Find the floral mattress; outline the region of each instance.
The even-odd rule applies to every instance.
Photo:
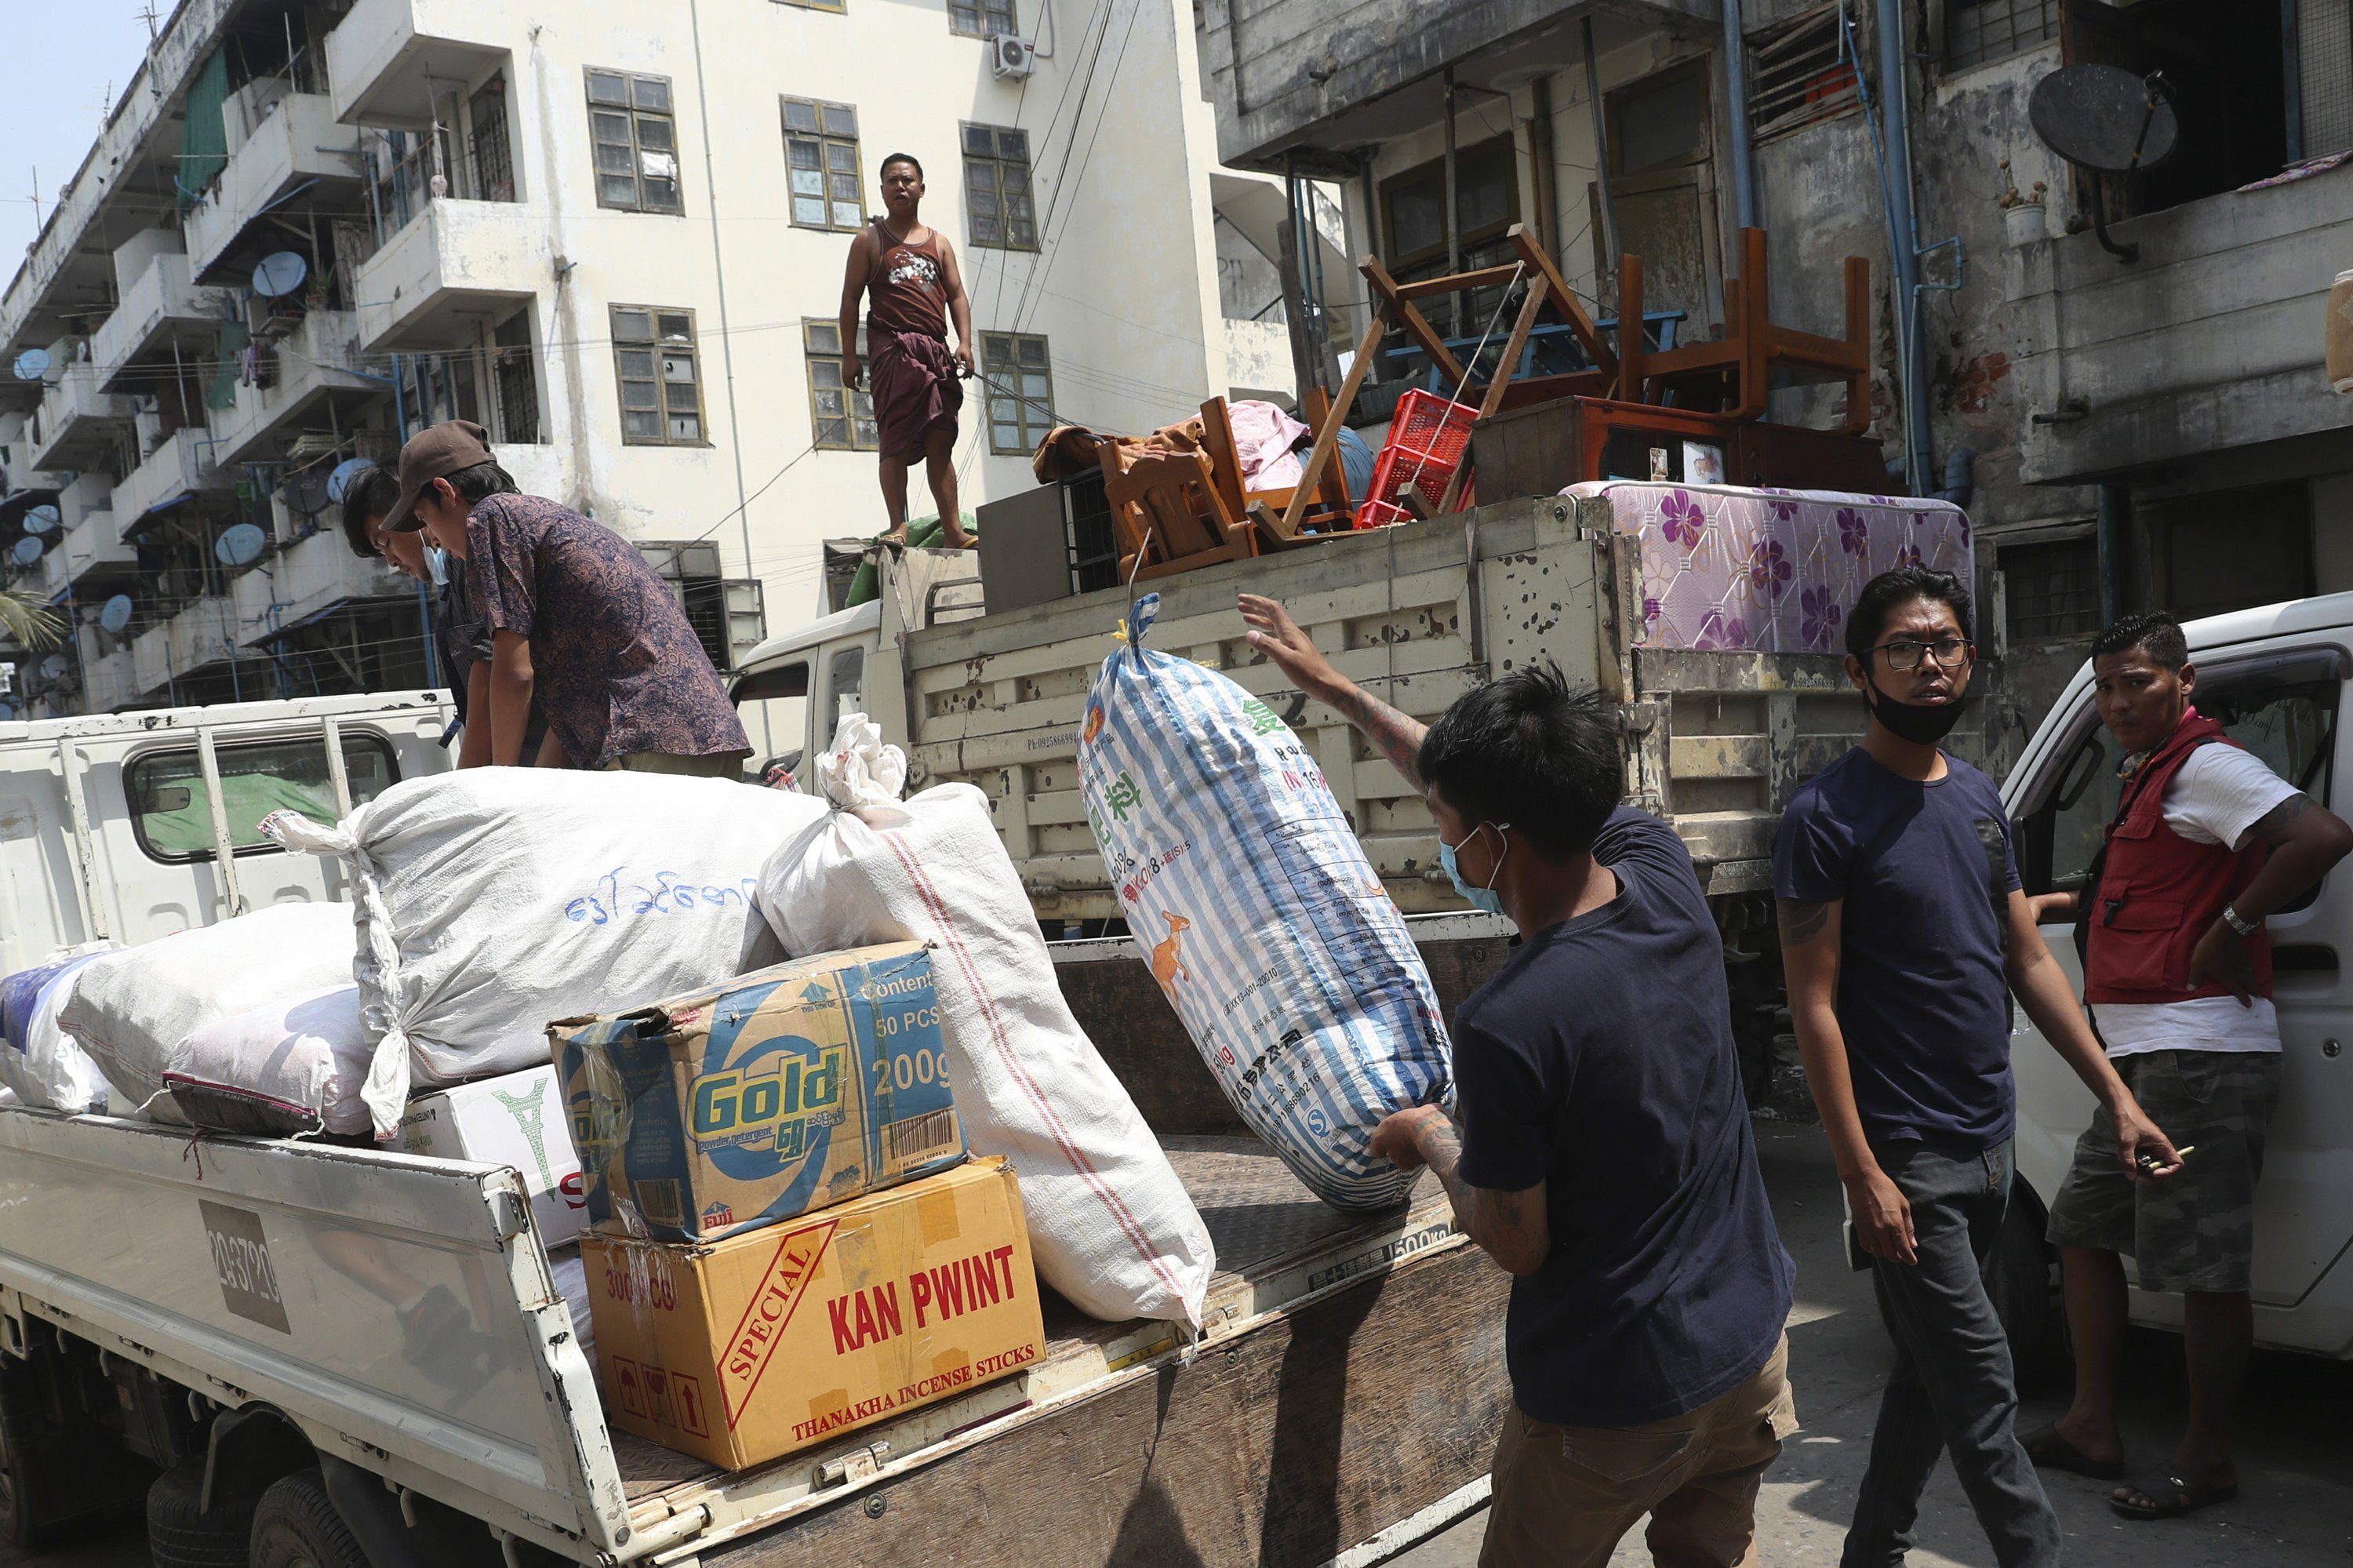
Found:
[[[1845,612],[1871,577],[1902,565],[1922,565],[1971,580],[1971,527],[1965,514],[1952,503],[1819,492],[1735,488],[1613,480],[1577,483],[1561,494],[1608,497],[1617,531],[1641,541],[1642,607],[1638,646],[1695,650],[1740,649],[1778,652],[1842,652]]]

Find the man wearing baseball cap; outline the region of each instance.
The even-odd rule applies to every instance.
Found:
[[[386,533],[420,531],[464,565],[475,606],[493,636],[488,704],[491,764],[521,763],[527,719],[535,694],[543,707],[549,729],[538,762],[735,778],[751,747],[716,672],[667,584],[621,535],[548,499],[522,494],[492,457],[480,425],[454,419],[427,429],[405,443],[397,463],[399,494],[382,526]]]

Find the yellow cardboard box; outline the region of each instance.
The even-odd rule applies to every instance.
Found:
[[[1017,1179],[1003,1159],[992,1158],[783,1223],[702,1245],[666,1245],[588,1233],[583,1236],[600,1386],[608,1420],[635,1434],[733,1469],[748,1467],[965,1391],[1036,1362],[1045,1352],[1040,1308]]]
[[[964,1155],[927,949],[919,943],[899,943],[805,958],[737,977],[708,990],[620,1014],[559,1021],[549,1033],[586,1186],[587,1219],[596,1229],[668,1241],[712,1242],[955,1165]]]

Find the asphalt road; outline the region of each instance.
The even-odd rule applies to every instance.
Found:
[[[2353,1365],[2258,1352],[2241,1424],[2241,1497],[2181,1521],[2125,1523],[2105,1506],[2110,1485],[2058,1474],[2045,1478],[2067,1533],[2069,1563],[2094,1568],[2230,1568],[2253,1560],[2271,1568],[2348,1568],[2353,1549]],[[1767,1563],[1833,1568],[1847,1527],[1890,1357],[1866,1277],[1847,1271],[1840,1247],[1838,1187],[1818,1128],[1760,1120],[1757,1132],[1780,1232],[1799,1264],[1797,1302],[1790,1319],[1792,1374],[1803,1428],[1767,1478],[1759,1508],[1761,1554]],[[2127,1451],[2136,1464],[2156,1464],[2168,1453],[2184,1399],[2178,1340],[2152,1333],[2136,1336],[2125,1381]],[[1947,1467],[1940,1467],[1925,1502],[1915,1568],[1991,1568],[1993,1558]],[[0,1568],[147,1568],[143,1531],[133,1520],[34,1555],[0,1546]],[[1472,1568],[1483,1532],[1484,1515],[1469,1520],[1398,1560],[1408,1568]],[[2051,1390],[2030,1399],[2025,1420],[2037,1426],[2064,1406],[2063,1391]],[[1637,1528],[1612,1560],[1612,1568],[1635,1568],[1649,1561]]]

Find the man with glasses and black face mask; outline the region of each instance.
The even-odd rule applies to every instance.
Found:
[[[1870,710],[1864,740],[1796,792],[1775,844],[1775,880],[1792,1020],[1861,1247],[1873,1257],[1899,1355],[1881,1407],[1841,1568],[1879,1568],[1902,1562],[1912,1542],[1919,1498],[1940,1452],[1947,1451],[2001,1568],[2058,1563],[2059,1522],[2013,1426],[2017,1398],[2009,1346],[1984,1285],[1984,1271],[2002,1226],[2012,1171],[2014,1103],[2006,987],[2114,1118],[2118,1160],[2131,1180],[2158,1179],[2179,1167],[2176,1152],[2107,1062],[2041,937],[2015,867],[2005,810],[1990,779],[1937,747],[1959,717],[1973,663],[1967,591],[1956,577],[1915,567],[1884,573],[1863,587],[1848,621],[1846,672]]]

